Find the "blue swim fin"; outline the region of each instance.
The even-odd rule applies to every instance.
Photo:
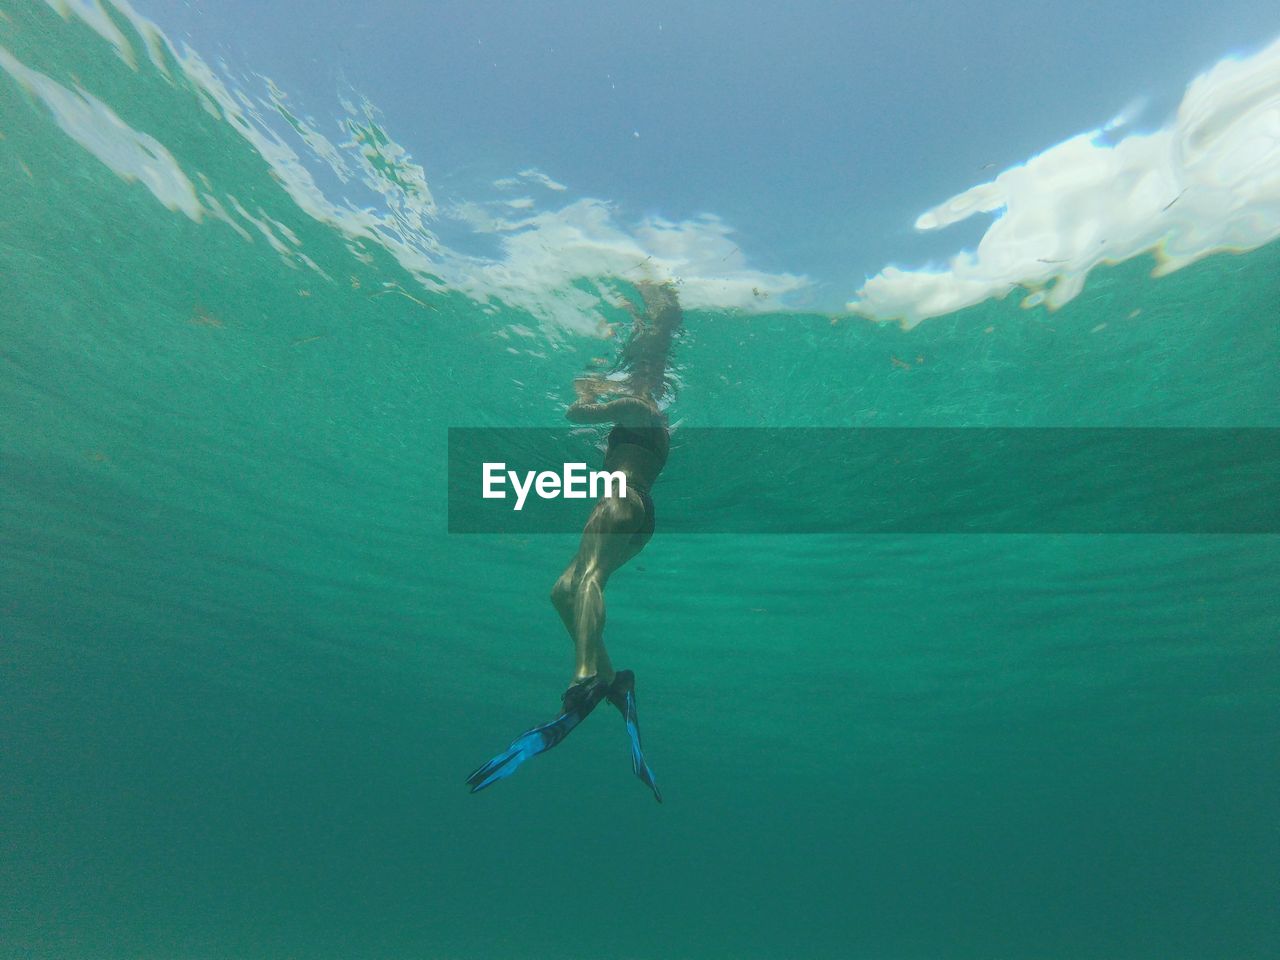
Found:
[[[564,695],[564,711],[553,720],[528,730],[513,741],[507,749],[491,759],[471,774],[466,781],[474,793],[510,776],[527,760],[558,745],[595,707],[607,694],[609,689],[603,682],[593,679],[573,684]]]
[[[622,714],[630,740],[633,768],[635,775],[651,789],[658,803],[662,803],[662,797],[652,770],[648,765],[643,753],[636,706],[634,673],[628,670],[618,671],[608,693],[609,699]]]

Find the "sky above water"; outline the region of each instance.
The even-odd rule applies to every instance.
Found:
[[[1217,4],[1008,2],[876,4],[802,0],[787,5],[737,2],[453,2],[275,0],[270,3],[137,0],[135,9],[251,87],[254,73],[269,77],[320,128],[339,113],[339,100],[359,96],[376,105],[389,134],[421,165],[437,199],[471,198],[494,181],[532,167],[568,188],[566,196],[606,199],[625,218],[657,217],[677,221],[709,212],[723,219],[755,268],[803,275],[811,281],[802,301],[825,305],[844,299],[885,264],[925,264],[976,242],[989,221],[972,221],[925,234],[912,227],[921,212],[1009,167],[1124,113],[1130,131],[1153,131],[1169,121],[1190,79],[1227,56],[1253,54],[1280,34],[1280,16],[1266,0],[1226,0]]]

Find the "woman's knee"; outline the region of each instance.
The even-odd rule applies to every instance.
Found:
[[[573,592],[573,580],[572,567],[563,573],[554,583],[550,592],[550,599],[554,606],[560,607],[570,602]]]

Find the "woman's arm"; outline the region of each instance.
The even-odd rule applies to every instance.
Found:
[[[603,403],[599,402],[580,400],[571,405],[566,412],[566,418],[575,423],[601,423],[608,422],[635,428],[653,427],[656,420],[660,420],[661,414],[654,405],[635,397],[620,397]]]

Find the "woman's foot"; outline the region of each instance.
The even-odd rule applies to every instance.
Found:
[[[609,694],[610,684],[604,682],[596,673],[588,676],[576,678],[569,686],[562,696],[563,709],[565,713],[579,711],[584,716]]]

